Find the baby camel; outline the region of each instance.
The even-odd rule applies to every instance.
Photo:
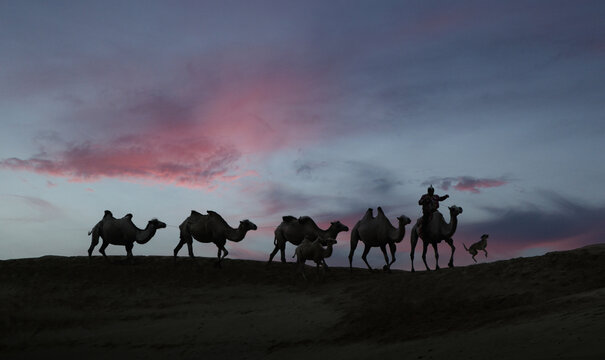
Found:
[[[303,279],[307,279],[304,271],[304,267],[306,260],[313,260],[316,264],[318,278],[320,275],[320,265],[325,263],[323,259],[330,257],[333,251],[333,245],[338,242],[332,238],[325,239],[325,243],[327,243],[327,247],[325,249],[322,245],[319,236],[313,242],[306,236],[301,243],[296,249],[293,257],[297,257],[298,271],[302,273]]]
[[[484,234],[481,236],[481,240],[471,245],[468,249],[465,244],[463,244],[464,248],[472,255],[472,259],[476,262],[475,256],[476,256],[479,250],[484,251],[486,258],[488,254],[486,250],[488,234]]]

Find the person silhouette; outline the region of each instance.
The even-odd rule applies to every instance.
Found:
[[[420,235],[428,225],[431,219],[433,214],[439,207],[439,202],[449,198],[448,194],[441,196],[434,194],[434,189],[432,185],[428,189],[426,194],[422,195],[418,203],[422,208],[423,213],[421,225],[419,231]]]

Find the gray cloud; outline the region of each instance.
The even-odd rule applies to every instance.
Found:
[[[540,208],[534,205],[528,205],[524,207],[504,208],[484,207],[486,211],[492,215],[493,219],[485,222],[470,224],[461,227],[462,232],[475,234],[486,233],[495,234],[501,241],[506,243],[525,246],[550,241],[555,241],[578,236],[584,236],[587,242],[602,242],[605,237],[605,206],[590,206],[581,204],[551,192],[539,191],[538,195],[552,204],[546,208]]]

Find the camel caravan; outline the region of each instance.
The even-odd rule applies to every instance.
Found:
[[[349,231],[348,227],[339,221],[333,221],[327,229],[321,229],[311,217],[282,216],[282,221],[274,231],[274,248],[270,254],[267,265],[271,264],[275,256],[279,251],[282,264],[286,262],[285,249],[288,242],[296,246],[293,257],[296,257],[297,270],[306,279],[304,269],[306,260],[315,261],[318,277],[321,269],[325,272],[328,268],[326,261],[332,254],[339,233]],[[455,250],[452,238],[457,229],[458,217],[463,212],[462,208],[455,205],[449,207],[450,219],[446,222],[444,216],[438,210],[439,202],[447,199],[449,195],[441,196],[435,195],[432,185],[417,203],[422,206],[423,216],[417,219],[411,230],[410,243],[411,272],[414,272],[414,253],[419,237],[423,244],[422,259],[427,270],[431,270],[426,261],[426,253],[429,244],[433,247],[435,258],[435,269],[439,269],[439,256],[437,245],[443,241],[448,244],[451,250],[448,266],[453,267],[453,257]],[[179,241],[173,252],[173,257],[175,262],[180,249],[186,244],[190,258],[194,259],[193,248],[193,239],[202,243],[214,243],[218,250],[215,266],[220,268],[222,262],[229,253],[225,246],[228,240],[235,242],[241,242],[249,231],[258,230],[257,226],[248,219],[242,220],[235,229],[219,214],[209,209],[205,215],[193,210],[190,214],[179,226]],[[364,245],[362,259],[370,271],[374,270],[367,261],[367,255],[372,247],[379,247],[384,256],[385,264],[382,270],[389,272],[395,260],[396,247],[404,238],[406,231],[405,227],[413,221],[403,214],[397,217],[398,227],[393,226],[380,206],[375,217],[371,208],[367,209],[362,218],[355,224],[350,234],[349,266],[352,271],[354,253],[360,240]],[[107,261],[105,250],[109,244],[125,246],[128,260],[133,261],[132,251],[134,243],[143,244],[149,242],[158,229],[166,228],[166,224],[156,219],[149,220],[145,229],[139,229],[132,221],[133,214],[128,214],[117,220],[109,210],[105,210],[104,216],[87,235],[92,235],[91,245],[88,250],[89,260],[101,237],[103,241],[99,251]],[[486,250],[488,234],[483,234],[480,241],[465,249],[471,254],[474,261],[478,251],[484,251],[487,258]],[[387,245],[390,251],[391,259],[387,253]]]

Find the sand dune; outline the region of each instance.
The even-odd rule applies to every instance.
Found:
[[[605,353],[605,244],[575,250],[430,272],[371,273],[364,269],[332,268],[321,281],[312,275],[307,283],[296,273],[294,264],[275,263],[268,267],[262,261],[226,260],[222,269],[213,268],[213,260],[179,258],[175,265],[170,257],[137,257],[134,265],[115,256],[109,264],[97,256],[90,262],[85,257],[52,257],[0,261],[0,348],[3,358],[36,358],[61,356],[95,358],[232,358],[303,359],[312,355],[340,359],[511,359],[604,359]]]

